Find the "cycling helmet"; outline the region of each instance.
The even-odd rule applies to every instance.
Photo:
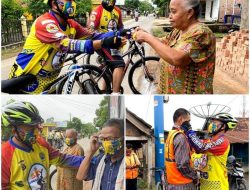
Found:
[[[102,0],[102,4],[103,8],[110,12],[113,10],[116,2],[116,0]]]
[[[5,105],[7,106],[2,107],[2,111],[1,120],[2,126],[7,127],[17,127],[21,125],[23,125],[36,126],[36,125],[44,122],[43,118],[40,115],[38,110],[32,103],[26,102],[21,102],[17,101],[12,103]]]
[[[218,120],[224,123],[225,125],[226,123],[227,129],[232,129],[236,128],[238,122],[231,114],[225,113],[220,113],[211,118],[214,119]]]

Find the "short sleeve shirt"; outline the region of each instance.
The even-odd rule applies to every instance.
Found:
[[[192,60],[190,64],[183,64],[184,66],[174,66],[162,61],[162,67],[160,87],[160,93],[167,94],[213,94],[213,81],[215,66],[215,57],[216,39],[213,33],[204,23],[199,23],[189,31],[181,36],[180,35],[180,30],[175,29],[164,39],[162,39],[164,43],[168,45],[172,48],[186,52],[191,59]]]

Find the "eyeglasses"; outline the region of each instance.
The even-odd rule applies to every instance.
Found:
[[[111,141],[118,140],[121,138],[119,137],[109,137],[103,138],[105,137],[99,137],[98,140],[99,142],[106,141]]]

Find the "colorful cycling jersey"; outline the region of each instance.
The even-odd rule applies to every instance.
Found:
[[[227,171],[226,162],[227,164],[227,159],[230,148],[230,144],[228,140],[222,135],[218,137],[214,137],[210,139],[206,140],[200,140],[193,131],[189,131],[187,135],[190,143],[193,148],[194,148],[196,152],[201,152],[206,155],[207,162],[206,166],[203,166],[201,171],[200,188],[202,190],[224,190],[229,189]]]
[[[38,137],[37,142],[33,146],[33,150],[24,149],[19,146],[13,142],[12,137],[9,141],[2,145],[2,183],[2,190],[27,190],[29,189],[34,190],[45,190],[49,189],[49,168],[51,164],[63,166],[75,167],[79,167],[81,162],[84,157],[78,156],[66,155],[61,153],[57,150],[53,149],[42,137]]]
[[[60,25],[53,12],[51,11],[40,16],[33,24],[29,35],[24,45],[22,52],[17,56],[15,64],[13,65],[10,73],[9,78],[17,77],[21,75],[30,74],[37,76],[37,79],[25,87],[22,91],[26,93],[38,94],[42,92],[48,87],[50,83],[54,82],[58,76],[61,70],[64,59],[68,53],[77,52],[81,52],[92,53],[94,52],[92,40],[89,38],[96,39],[100,39],[103,37],[101,34],[97,35],[83,27],[72,19],[67,20],[68,24],[66,28]],[[86,39],[84,40],[73,40],[75,39]]]
[[[123,29],[123,27],[121,11],[118,7],[115,6],[111,13],[105,9],[104,9],[102,5],[100,5],[94,9],[91,14],[89,23],[88,24],[90,29],[95,30],[96,30],[99,32],[115,31]]]

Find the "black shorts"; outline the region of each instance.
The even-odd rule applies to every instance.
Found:
[[[125,63],[122,56],[120,55],[112,55],[111,51],[116,51],[114,50],[106,49],[102,48],[102,50],[98,50],[97,53],[102,56],[104,57],[107,62],[108,65],[111,69],[112,70],[116,68],[118,68],[125,67]]]

